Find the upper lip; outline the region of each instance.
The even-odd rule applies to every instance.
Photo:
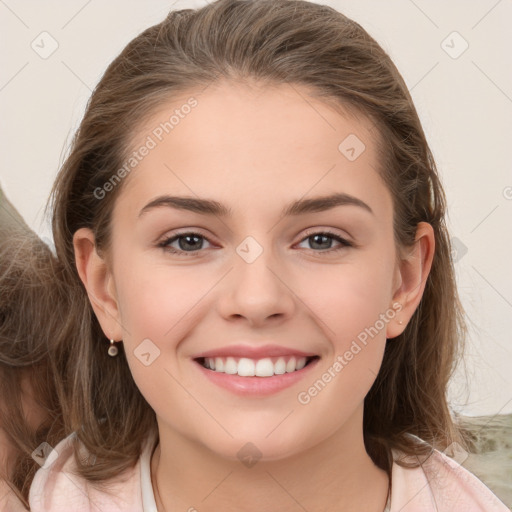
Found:
[[[239,345],[227,346],[206,351],[200,353],[193,356],[192,359],[222,357],[244,357],[252,359],[262,359],[268,357],[290,356],[303,357],[312,357],[318,355],[311,352],[306,352],[294,349],[276,345],[267,345],[259,346],[243,345]]]

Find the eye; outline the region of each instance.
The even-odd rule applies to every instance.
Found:
[[[310,233],[300,242],[302,243],[305,241],[309,241],[312,248],[315,252],[327,252],[332,253],[343,249],[347,247],[351,247],[354,245],[345,239],[336,234],[327,230],[325,231]],[[332,240],[337,241],[340,245],[336,248],[332,249]]]
[[[191,255],[196,256],[199,249],[203,249],[203,245],[202,241],[206,240],[210,243],[207,238],[200,234],[195,232],[185,232],[183,233],[179,233],[167,238],[157,245],[167,251],[176,254],[192,253]],[[177,242],[179,247],[174,247],[171,245]]]
[[[168,237],[157,245],[169,253],[186,256],[199,256],[200,249],[204,249],[203,245],[203,241],[211,242],[204,236],[195,232],[184,232]],[[309,241],[314,252],[326,252],[330,253],[339,251],[347,247],[353,247],[353,244],[340,236],[327,230],[310,233],[299,243]],[[338,247],[333,249],[332,244],[333,239],[340,244]],[[172,245],[177,243],[177,247]]]

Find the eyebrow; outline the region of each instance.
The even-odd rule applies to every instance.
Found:
[[[185,210],[205,215],[212,215],[222,217],[233,217],[233,211],[225,205],[214,200],[208,199],[190,197],[162,195],[152,200],[141,209],[139,216],[140,217],[145,213],[155,208],[168,207],[180,210]],[[312,213],[326,211],[336,207],[349,205],[359,207],[374,215],[374,213],[370,206],[360,199],[345,193],[335,193],[335,194],[307,199],[301,199],[293,202],[282,209],[281,216],[295,216],[308,213]]]

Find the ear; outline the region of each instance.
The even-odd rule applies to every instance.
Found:
[[[73,241],[75,256],[75,261],[79,276],[85,287],[92,307],[106,337],[118,341],[123,338],[123,333],[113,276],[105,260],[98,255],[93,232],[88,228],[81,228],[73,235]]]
[[[387,324],[386,335],[388,339],[393,338],[401,334],[405,329],[407,324],[417,308],[422,298],[426,283],[432,264],[435,248],[435,235],[432,227],[429,223],[423,222],[419,222],[417,229],[414,244],[405,257],[400,262],[397,268],[395,283],[397,282],[393,297],[392,304],[401,303],[401,308],[397,307],[393,308],[397,311],[395,318]],[[401,324],[397,323],[400,321],[404,322]]]

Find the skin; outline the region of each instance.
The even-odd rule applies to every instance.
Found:
[[[23,505],[9,486],[4,481],[0,481],[0,512],[26,512],[27,510]]]
[[[133,379],[157,415],[160,441],[151,461],[153,488],[158,488],[157,504],[161,510],[241,510],[248,512],[267,510],[297,511],[384,510],[388,480],[384,471],[375,466],[364,447],[362,425],[364,400],[379,371],[387,338],[399,336],[419,304],[433,259],[434,235],[430,224],[419,224],[415,245],[398,261],[392,227],[392,197],[377,173],[378,160],[370,121],[344,116],[307,94],[306,89],[284,85],[272,88],[221,82],[193,95],[199,103],[138,165],[126,179],[114,208],[112,245],[108,254],[97,255],[91,230],[81,228],[74,237],[77,268],[107,339],[123,340]],[[318,354],[321,358],[311,376],[269,397],[257,399],[235,395],[210,383],[197,370],[191,356],[205,350],[243,342],[254,344],[269,342]],[[308,405],[298,403],[297,394],[309,388],[350,346],[354,338],[398,302],[403,308]],[[163,207],[155,208],[138,217],[140,209],[162,193],[214,199],[233,209],[233,218],[222,218]],[[369,204],[374,214],[352,204],[296,217],[279,217],[282,206],[301,198],[328,195],[336,191],[350,194]],[[150,132],[193,93],[165,104],[133,136],[138,148]],[[187,250],[176,239],[171,246],[186,253],[178,256],[164,251],[157,243],[178,232],[196,231],[205,237]],[[355,161],[349,161],[337,147],[350,134],[356,134],[367,148]],[[235,250],[248,235],[255,238],[264,251],[249,265]],[[151,366],[144,366],[133,351],[147,337],[161,350]],[[252,468],[241,464],[236,453],[249,441],[263,454]],[[320,246],[308,236],[328,229],[356,245],[344,248],[334,239],[320,240]]]

